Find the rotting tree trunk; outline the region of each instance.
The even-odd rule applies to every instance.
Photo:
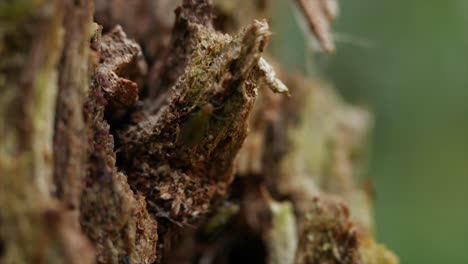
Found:
[[[0,2],[0,263],[268,263],[275,264],[362,263],[391,264],[399,262],[393,254],[373,240],[372,195],[356,180],[365,157],[365,142],[373,121],[368,111],[346,104],[323,82],[285,74],[279,65],[272,66],[264,59],[270,34],[266,21],[257,19],[268,18],[270,1],[184,0],[171,16],[176,1],[160,0],[121,1],[87,0],[25,0]],[[335,1],[316,0],[309,2],[296,0],[325,51],[333,51],[328,25],[336,15]]]

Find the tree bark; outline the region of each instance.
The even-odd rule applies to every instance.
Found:
[[[171,16],[175,1],[157,0],[122,1],[80,0],[25,0],[0,3],[0,199],[0,263],[239,263],[303,264],[308,263],[398,263],[396,256],[375,240],[373,232],[372,195],[370,187],[359,182],[359,176],[366,158],[366,140],[372,127],[372,116],[367,110],[347,104],[330,88],[321,81],[287,73],[266,52],[271,33],[265,18],[271,18],[268,0],[243,1],[217,0],[183,0]],[[336,14],[336,1],[314,0],[309,6],[306,1],[296,1],[324,50],[333,51],[329,28]]]

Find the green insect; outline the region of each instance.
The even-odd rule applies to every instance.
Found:
[[[196,112],[182,125],[181,130],[179,136],[180,141],[184,144],[192,145],[197,143],[201,141],[209,129],[209,124],[214,112],[215,108],[210,102],[204,105]]]

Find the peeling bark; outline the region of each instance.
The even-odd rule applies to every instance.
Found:
[[[91,47],[97,47],[95,56],[99,58],[99,63],[95,68],[87,101],[85,107],[85,115],[89,133],[89,147],[87,173],[81,203],[81,224],[85,232],[94,244],[97,251],[97,263],[152,263],[156,260],[157,226],[156,220],[147,212],[145,199],[131,190],[123,173],[118,171],[115,162],[114,140],[110,130],[110,126],[104,118],[105,107],[115,99],[115,93],[110,93],[110,89],[117,89],[119,95],[126,94],[135,94],[136,84],[120,76],[115,77],[117,72],[121,74],[129,73],[126,69],[136,69],[141,51],[137,44],[127,39],[124,33],[118,28],[100,38],[100,29],[98,28],[91,43]],[[132,85],[113,86],[112,78],[116,78],[125,84],[132,83]]]
[[[153,209],[166,213],[172,218],[183,223],[190,223],[199,216],[211,210],[211,203],[214,197],[224,194],[233,176],[233,161],[247,133],[246,121],[256,93],[254,69],[268,37],[267,25],[262,22],[256,22],[232,39],[201,26],[194,27],[198,36],[197,49],[183,75],[175,86],[167,104],[153,114],[146,115],[147,119],[127,129],[121,136],[122,150],[130,183],[160,208]]]

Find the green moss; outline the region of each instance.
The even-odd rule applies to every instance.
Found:
[[[294,214],[293,207],[290,202],[280,202],[270,201],[269,204],[272,215],[272,226],[267,235],[266,240],[268,247],[268,251],[269,255],[268,260],[268,264],[292,264],[295,258],[296,251],[297,249],[298,237],[296,225],[296,218]]]

